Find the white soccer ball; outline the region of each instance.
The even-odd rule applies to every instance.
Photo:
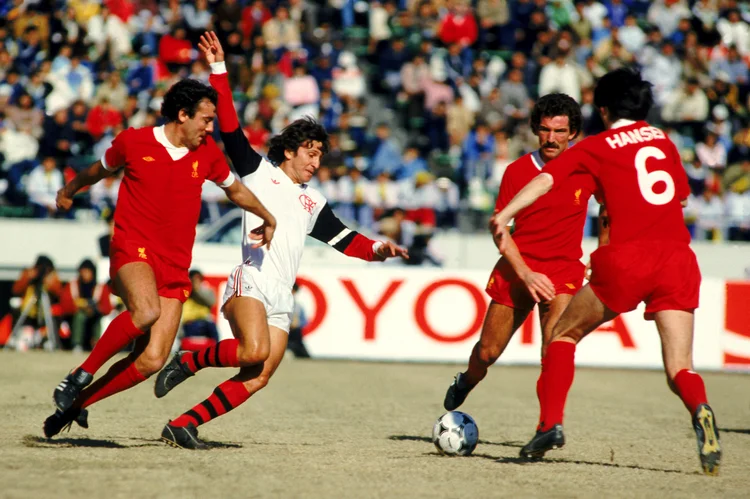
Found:
[[[453,456],[466,456],[471,454],[475,448],[478,442],[478,426],[472,417],[462,412],[456,411],[452,411],[444,414],[434,423],[432,439],[434,444],[438,451],[442,454]]]

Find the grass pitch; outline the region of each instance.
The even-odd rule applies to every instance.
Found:
[[[541,497],[747,497],[750,492],[750,375],[706,374],[705,378],[711,404],[716,412],[725,453],[719,478],[700,475],[695,440],[688,415],[678,398],[670,393],[660,372],[579,369],[566,410],[566,446],[539,463],[525,463],[517,458],[520,447],[532,436],[538,413],[535,391],[538,368],[496,366],[460,409],[472,415],[479,425],[480,442],[471,458],[438,456],[430,440],[432,424],[443,412],[442,399],[454,373],[464,366],[285,360],[268,387],[238,409],[200,428],[201,437],[213,444],[210,451],[192,452],[170,448],[158,440],[163,425],[208,396],[216,385],[233,374],[229,369],[206,369],[163,399],[154,398],[152,380],[91,407],[88,431],[77,427],[49,441],[42,436],[41,423],[52,411],[51,392],[58,381],[84,357],[66,354],[0,352],[0,373],[2,430],[0,434],[0,497],[204,498],[209,497],[407,498],[532,496]]]

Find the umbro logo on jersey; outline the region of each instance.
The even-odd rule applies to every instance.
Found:
[[[312,200],[313,199],[308,196],[309,195],[303,194],[299,196],[299,199],[303,207],[308,213],[312,214],[315,207],[317,203]]]
[[[152,157],[150,156],[146,156],[142,158],[142,159],[147,162],[152,162],[156,160]]]
[[[280,184],[280,181],[274,180],[276,179],[271,179],[272,183],[277,185]]]
[[[144,247],[139,247],[138,250],[138,256],[142,259],[147,259],[146,250],[146,248]]]

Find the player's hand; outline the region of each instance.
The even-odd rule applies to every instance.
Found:
[[[504,255],[508,248],[509,244],[508,242],[510,235],[506,227],[503,227],[496,233],[493,232],[493,240],[497,247],[500,253]]]
[[[589,281],[591,280],[591,263],[589,259],[585,267],[585,279]]]
[[[199,48],[204,54],[208,63],[220,62],[224,62],[224,52],[217,36],[214,31],[206,31],[200,38],[200,40],[198,44]]]
[[[489,219],[489,230],[495,237],[500,235],[502,231],[506,231],[509,220],[506,220],[505,217],[501,215],[501,212],[497,212]]]
[[[265,221],[258,227],[250,232],[249,239],[259,241],[251,246],[255,249],[265,246],[270,250],[272,240],[276,229],[276,222],[274,217],[269,214],[269,219]]]
[[[531,271],[521,277],[529,292],[535,301],[536,302],[547,301],[552,300],[555,296],[555,287],[549,278],[544,274],[533,272]]]
[[[69,196],[64,187],[57,192],[56,202],[56,206],[58,210],[63,211],[68,211],[71,207],[73,203],[73,199],[72,196]]]
[[[393,243],[389,241],[384,241],[382,245],[375,251],[374,258],[375,261],[384,261],[389,258],[396,257],[400,257],[407,260],[409,259],[408,250]]]

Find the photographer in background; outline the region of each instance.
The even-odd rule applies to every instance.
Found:
[[[17,338],[17,329],[24,326],[31,326],[34,330],[32,347],[40,346],[50,329],[54,330],[55,326],[50,307],[52,302],[58,299],[63,288],[51,259],[41,254],[32,268],[24,269],[19,277],[14,283],[12,289],[12,295],[21,297],[20,316],[14,327],[13,337]]]
[[[74,352],[90,351],[101,334],[101,318],[111,313],[113,309],[109,285],[97,283],[96,267],[90,259],[84,259],[79,266],[77,278],[69,282],[62,291],[60,302],[63,317],[69,322],[71,331],[71,346]]]

